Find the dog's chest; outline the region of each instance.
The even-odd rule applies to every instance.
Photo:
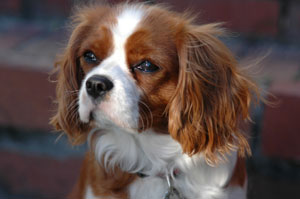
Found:
[[[190,157],[182,153],[180,145],[168,135],[160,135],[153,132],[144,132],[136,136],[125,132],[121,133],[118,131],[112,131],[101,135],[97,140],[95,151],[96,156],[102,157],[107,161],[107,166],[119,165],[121,170],[131,173],[135,173],[140,172],[145,174],[149,177],[142,178],[138,178],[128,186],[128,191],[129,199],[164,199],[166,193],[169,189],[165,175],[173,173],[176,168],[181,173],[172,180],[172,185],[184,199],[207,199],[211,198],[218,199],[223,198],[226,194],[223,187],[227,184],[230,179],[236,160],[236,151],[228,155],[228,162],[220,165],[217,167],[212,167],[207,164],[203,156],[200,154]],[[177,199],[175,196],[168,199]]]

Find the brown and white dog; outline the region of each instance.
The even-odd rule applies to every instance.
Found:
[[[113,6],[95,4],[90,6],[83,7],[76,11],[73,21],[74,28],[68,44],[57,65],[58,71],[57,97],[58,105],[57,114],[53,117],[51,122],[57,129],[66,132],[73,144],[77,144],[89,140],[91,150],[86,156],[74,198],[87,199],[159,199],[168,198],[168,193],[174,195],[169,198],[200,199],[246,199],[246,175],[243,157],[250,151],[247,141],[238,128],[239,120],[248,118],[251,94],[257,88],[237,66],[236,61],[231,53],[217,37],[222,35],[223,31],[218,24],[196,25],[193,18],[187,14],[175,13],[160,5],[131,4],[127,3]]]

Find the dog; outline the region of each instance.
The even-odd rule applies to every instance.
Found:
[[[177,13],[161,5],[149,5],[138,3],[124,3],[115,5],[94,4],[75,10],[73,20],[73,30],[67,45],[56,65],[58,72],[57,91],[57,114],[50,120],[56,129],[67,134],[71,143],[78,144],[88,141],[91,150],[87,152],[81,171],[80,177],[72,196],[81,199],[216,199],[246,199],[247,179],[245,164],[245,156],[251,152],[246,138],[239,128],[240,121],[249,118],[249,106],[257,87],[242,69],[237,66],[237,62],[228,48],[218,39],[225,32],[220,23],[196,25],[195,17],[187,13]]]

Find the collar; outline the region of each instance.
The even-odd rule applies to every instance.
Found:
[[[158,173],[160,174],[154,175],[163,178],[165,178],[167,182],[168,188],[165,193],[163,197],[163,199],[185,199],[178,190],[174,187],[172,182],[172,178],[176,178],[181,173],[179,169],[175,168],[173,171],[173,172],[170,176],[170,174],[165,175],[162,173]],[[139,176],[141,178],[149,177],[149,175],[139,172],[138,171],[137,176]]]

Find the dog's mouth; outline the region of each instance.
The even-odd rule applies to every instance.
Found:
[[[127,122],[122,120],[122,117],[115,116],[117,115],[111,111],[109,113],[109,108],[105,108],[105,109],[98,107],[94,107],[94,108],[89,110],[89,113],[85,113],[88,115],[84,121],[81,121],[91,126],[96,127],[100,129],[104,128],[108,128],[110,126],[114,126],[121,129],[125,129],[129,132],[135,132],[139,131],[137,127],[130,126]]]
[[[101,128],[107,128],[116,127],[122,129],[127,129],[130,131],[138,131],[138,120],[139,114],[137,110],[139,110],[134,103],[129,104],[119,100],[118,98],[114,98],[108,95],[107,97],[101,99],[96,101],[91,99],[83,92],[80,97],[79,102],[79,115],[82,122],[87,124],[91,126],[95,126]]]
[[[93,112],[92,110],[89,115],[89,123],[93,121],[94,121],[94,117]]]

